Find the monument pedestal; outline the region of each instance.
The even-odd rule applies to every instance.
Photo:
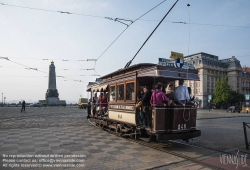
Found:
[[[48,97],[47,99],[46,97],[47,105],[59,105],[59,98],[57,97]]]

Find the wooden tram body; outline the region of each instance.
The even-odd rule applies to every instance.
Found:
[[[185,69],[167,66],[163,66],[147,63],[131,66],[111,73],[100,78],[101,81],[87,85],[88,91],[91,92],[91,99],[93,99],[93,93],[103,92],[108,94],[108,116],[100,115],[99,117],[95,112],[93,103],[89,113],[90,122],[94,122],[98,125],[110,130],[112,130],[122,136],[133,136],[137,137],[146,132],[151,136],[160,141],[179,139],[188,140],[201,135],[201,131],[196,129],[196,125],[197,109],[192,106],[158,106],[152,107],[152,126],[151,130],[146,130],[140,126],[137,118],[139,113],[136,109],[136,99],[140,92],[141,87],[148,86],[152,90],[155,84],[159,82],[165,85],[170,83],[175,85],[175,81],[180,79],[189,80],[199,80],[198,73],[196,70],[185,70]]]

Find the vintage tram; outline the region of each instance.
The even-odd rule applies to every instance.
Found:
[[[119,70],[101,77],[98,81],[91,83],[87,86],[87,91],[91,93],[91,105],[88,110],[88,116],[89,120],[99,126],[112,131],[118,135],[126,137],[127,136],[132,137],[137,139],[141,136],[146,136],[150,139],[161,141],[173,140],[177,139],[188,140],[197,137],[201,135],[201,131],[196,129],[196,124],[197,110],[194,106],[190,105],[181,106],[181,105],[170,106],[166,105],[162,105],[151,107],[152,117],[152,127],[149,129],[144,128],[139,122],[138,117],[139,112],[136,108],[136,99],[139,94],[142,87],[147,85],[153,92],[155,83],[161,82],[164,86],[170,83],[175,85],[176,81],[181,79],[188,80],[199,80],[198,73],[196,70],[189,70],[176,67],[172,65],[165,66],[148,63],[141,63]],[[96,105],[93,101],[93,98],[98,96],[101,92],[108,96],[107,97],[108,104],[107,115],[104,115],[104,111],[99,115],[96,110]]]

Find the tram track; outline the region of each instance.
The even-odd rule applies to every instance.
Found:
[[[232,118],[245,117],[250,117],[250,116],[246,116],[241,115],[237,116],[226,116],[222,117],[224,116],[220,117],[214,117],[200,118],[195,119],[197,120],[202,120],[215,119],[219,119],[228,118]]]
[[[166,149],[160,145],[151,145],[154,144],[160,144],[157,142],[151,142],[142,140],[138,140],[129,138],[123,138],[125,139],[150,148],[153,149],[167,153],[181,158],[186,159],[183,161],[190,161],[196,163],[200,165],[202,165],[208,168],[219,170],[224,170],[223,168],[213,165],[212,165],[208,163],[202,162],[202,160],[198,160],[196,159],[201,157],[192,157],[179,153],[172,151],[170,151]],[[181,142],[171,141],[172,143],[176,143],[185,145],[193,147],[197,147],[202,149],[211,150],[215,152],[226,153],[223,151],[212,149],[207,148],[199,146],[200,147],[188,144],[185,144]],[[103,130],[104,130],[110,134],[115,135],[119,137],[122,137],[118,135],[113,131],[108,130],[94,124],[88,119],[88,121],[91,125],[99,128]],[[172,164],[168,164],[160,166],[151,168],[150,169],[158,168],[171,165]],[[207,156],[212,154],[210,153],[211,154],[202,155],[202,157]],[[168,144],[166,143],[161,143],[164,144]],[[176,164],[178,163],[173,163]],[[183,162],[182,160],[181,162]]]

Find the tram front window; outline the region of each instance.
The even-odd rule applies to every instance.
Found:
[[[126,100],[135,100],[134,86],[134,82],[132,83],[127,83],[126,86]]]
[[[118,92],[118,100],[124,100],[124,84],[119,84],[121,85],[117,85],[118,89],[117,94]]]
[[[115,101],[116,99],[116,90],[115,86],[110,86],[110,101]]]

